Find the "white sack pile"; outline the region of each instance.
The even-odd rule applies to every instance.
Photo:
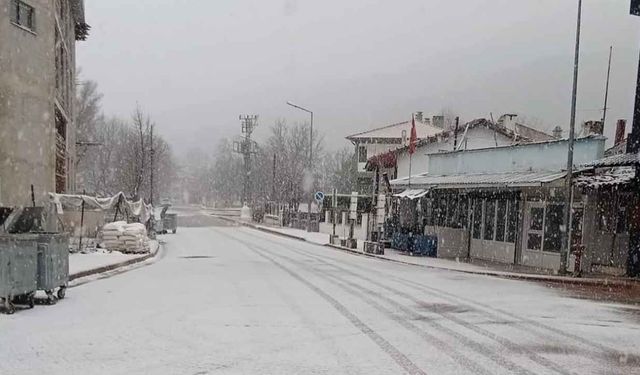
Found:
[[[119,251],[125,253],[148,253],[150,250],[149,241],[146,229],[144,225],[140,223],[134,223],[128,224],[123,221],[119,221],[106,224],[103,228],[102,235],[102,246],[111,251]]]

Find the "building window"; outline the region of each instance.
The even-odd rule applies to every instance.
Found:
[[[435,210],[436,220],[436,226],[442,227],[446,227],[447,209],[447,196],[441,196],[436,199],[436,206]]]
[[[614,210],[614,206],[613,202],[614,198],[611,194],[601,194],[599,201],[597,205],[597,217],[598,223],[597,228],[602,232],[609,233],[613,232],[614,224],[614,216],[613,212]]]
[[[56,109],[55,114],[56,139],[55,168],[55,187],[56,193],[66,193],[67,177],[67,148],[66,144],[67,126],[67,121],[60,111]]]
[[[544,231],[544,241],[543,250],[549,252],[560,252],[562,245],[562,238],[561,227],[564,222],[563,212],[564,208],[564,204],[548,204],[545,210]]]
[[[527,244],[526,248],[529,250],[542,250],[543,227],[544,223],[544,205],[537,205],[529,208],[529,222],[527,231],[526,236]]]
[[[29,5],[21,0],[11,0],[10,16],[11,22],[26,28],[32,31],[35,31],[35,8]]]
[[[468,222],[467,224],[468,216],[468,198],[465,196],[461,196],[459,200],[459,209],[458,228],[467,228]]]
[[[482,206],[483,202],[482,199],[475,198],[473,202],[473,210],[472,237],[475,239],[481,239],[482,223]]]
[[[506,241],[511,243],[515,243],[517,235],[517,227],[519,211],[519,202],[516,198],[516,200],[510,200],[509,202],[507,224],[507,237]]]
[[[617,213],[616,222],[616,234],[628,233],[627,207],[627,203],[630,201],[631,197],[627,195],[617,196],[619,197],[616,213]]]
[[[359,146],[358,149],[358,162],[364,163],[367,162],[367,150],[366,146]]]
[[[461,228],[458,224],[459,218],[459,204],[458,199],[459,199],[457,195],[449,195],[448,199],[447,222],[447,227],[452,228]]]
[[[484,233],[484,240],[494,240],[494,232],[495,216],[496,202],[495,200],[487,199],[485,205],[485,210]]]
[[[507,200],[502,199],[498,200],[497,209],[496,232],[496,237],[495,241],[504,242],[505,238],[505,234],[507,215]]]
[[[426,221],[426,225],[429,226],[433,226],[434,224],[434,218],[433,199],[431,198],[425,198],[423,207],[425,215]]]

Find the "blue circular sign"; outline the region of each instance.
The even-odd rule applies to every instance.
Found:
[[[325,194],[323,192],[319,191],[315,193],[315,200],[319,202],[322,202],[324,200],[325,196]]]

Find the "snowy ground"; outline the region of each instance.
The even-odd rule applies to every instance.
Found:
[[[125,254],[115,251],[117,252],[99,252],[84,254],[78,253],[70,254],[69,265],[69,273],[73,275],[77,273],[124,262],[134,259],[147,256],[147,253],[137,254]],[[158,246],[157,241],[152,241],[151,246],[154,253]]]
[[[539,284],[409,266],[354,255],[245,228],[219,227],[179,228],[177,235],[163,236],[167,243],[157,263],[69,289],[66,299],[54,306],[41,306],[0,318],[0,374],[348,374],[514,374],[640,374],[640,313],[636,309],[565,297]]]

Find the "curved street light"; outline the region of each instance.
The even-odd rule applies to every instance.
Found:
[[[309,146],[309,150],[308,169],[311,174],[312,166],[313,144],[313,111],[303,107],[295,104],[287,100],[286,104],[293,107],[306,112],[310,114],[310,123]],[[308,208],[307,229],[308,233],[311,229],[311,207],[312,201],[311,192],[309,192]]]

